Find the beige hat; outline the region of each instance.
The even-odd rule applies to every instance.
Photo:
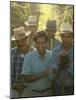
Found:
[[[67,23],[63,23],[60,28],[60,33],[63,34],[67,32],[72,33],[73,33],[73,26],[72,28],[71,24]]]
[[[19,40],[23,39],[29,35],[31,33],[26,33],[24,29],[24,27],[20,27],[13,29],[15,40]]]
[[[28,21],[25,21],[24,24],[28,26],[32,26],[33,24],[33,26],[36,25],[37,25],[37,16],[29,16],[28,19]]]

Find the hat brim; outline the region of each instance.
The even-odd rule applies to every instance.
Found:
[[[50,28],[44,27],[45,30],[50,30],[48,31],[54,30],[58,30],[54,28]]]
[[[30,32],[28,32],[26,33],[25,31],[25,36],[21,38],[22,37],[19,37],[15,36],[15,40],[21,40],[28,37],[30,34]]]
[[[36,26],[38,24],[32,24],[34,23],[30,24],[27,22],[29,21],[27,21],[23,23],[27,26]]]

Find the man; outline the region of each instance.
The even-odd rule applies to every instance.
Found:
[[[30,32],[29,38],[28,41],[31,47],[32,46],[33,48],[34,44],[33,37],[35,32],[36,32],[38,27],[37,26],[38,22],[37,21],[38,19],[36,18],[38,17],[34,15],[32,16],[28,16],[28,21],[26,21],[24,22],[25,26],[25,30],[27,27],[27,31]]]
[[[61,33],[60,35],[62,40],[62,44],[54,49],[53,48],[51,60],[49,61],[51,61],[50,66],[51,67],[50,72],[50,76],[51,76],[53,81],[53,85],[51,86],[53,89],[53,95],[63,95],[74,94],[74,64],[73,57],[74,59],[73,54],[74,56],[73,51],[74,51],[73,48],[73,31],[72,26],[68,23],[63,23],[61,26]]]
[[[34,51],[30,53],[25,56],[24,61],[22,72],[22,75],[25,82],[25,86],[26,84],[27,88],[25,88],[23,95],[23,97],[27,97],[38,96],[47,96],[51,94],[50,92],[49,94],[50,86],[49,88],[50,84],[48,78],[48,66],[50,61],[51,53],[50,51],[46,50],[47,35],[46,34],[44,31],[38,31],[40,32],[36,32],[34,37],[35,45],[37,50]]]
[[[56,31],[56,21],[54,20],[50,20],[48,19],[46,23],[46,27],[45,30],[48,36],[47,49],[50,49],[51,50],[57,46],[60,45],[60,41],[55,38],[56,33],[55,35]]]
[[[22,83],[20,82],[22,81],[21,76],[21,72],[24,59],[24,54],[25,56],[27,52],[28,53],[30,50],[34,50],[30,48],[27,42],[27,38],[29,35],[29,34],[25,32],[24,27],[19,27],[17,28],[16,28],[13,30],[16,43],[17,47],[12,48],[11,53],[11,98],[20,97],[20,95],[22,91],[23,86],[21,89],[22,84],[21,86]]]

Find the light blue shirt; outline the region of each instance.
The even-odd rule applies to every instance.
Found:
[[[50,61],[50,63],[49,67],[52,68],[57,68],[59,66],[57,65],[58,61],[59,54],[63,49],[61,45],[53,49],[52,54]],[[74,61],[73,63],[74,55],[74,50],[72,46],[68,51],[69,58],[71,62],[70,64],[70,68],[69,66],[68,70],[73,76],[74,70]]]
[[[47,69],[50,63],[51,56],[51,52],[47,50],[46,51],[44,59],[41,59],[40,55],[38,53],[36,49],[35,51],[34,51],[30,53],[25,56],[24,61],[22,72],[23,75],[33,75],[38,74],[42,72]],[[46,78],[42,78],[34,82],[27,84],[28,85],[28,89],[29,88],[32,90],[40,90],[38,91],[46,89],[50,87],[50,83],[49,82],[48,77]]]

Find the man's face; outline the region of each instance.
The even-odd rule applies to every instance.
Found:
[[[40,55],[44,55],[45,54],[46,46],[46,42],[45,37],[38,37],[36,41],[36,47]]]
[[[64,33],[66,34],[61,34],[62,44],[63,46],[68,48],[69,47],[72,45],[73,39],[73,35],[70,33]]]
[[[23,38],[25,39],[18,40],[17,39],[16,44],[19,50],[24,51],[27,49],[27,38]]]
[[[56,32],[56,30],[49,30],[47,29],[46,31],[48,35],[49,38],[53,38]]]

